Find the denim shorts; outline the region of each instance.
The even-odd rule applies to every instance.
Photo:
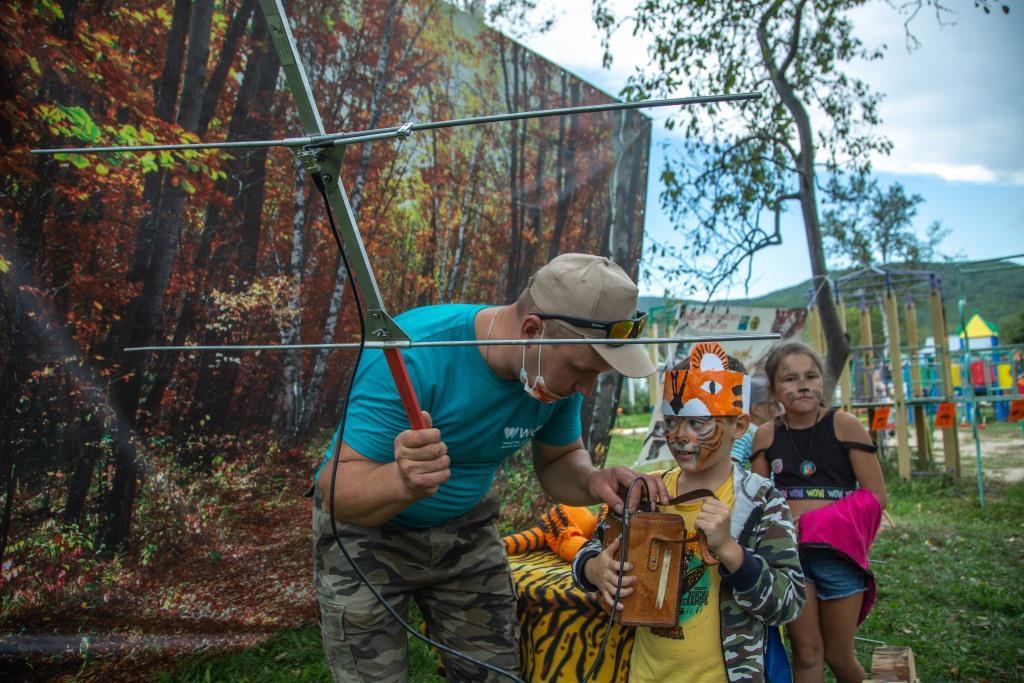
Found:
[[[831,548],[810,546],[799,549],[799,555],[802,567],[807,581],[815,584],[818,600],[833,600],[848,597],[867,590],[867,577],[864,571],[851,561]]]

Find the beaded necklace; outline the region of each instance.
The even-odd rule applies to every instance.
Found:
[[[793,453],[800,462],[799,470],[802,475],[808,478],[812,476],[816,471],[816,464],[812,458],[813,450],[813,444],[816,427],[819,422],[820,408],[817,408],[815,416],[815,421],[811,429],[810,437],[806,457],[802,457],[798,449],[792,434],[792,429],[789,424],[787,417],[783,414],[783,423],[787,432]]]

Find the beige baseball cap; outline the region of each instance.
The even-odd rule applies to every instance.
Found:
[[[567,253],[556,257],[534,274],[528,286],[530,294],[540,313],[608,322],[630,320],[636,318],[638,288],[623,269],[606,257],[576,253]],[[657,371],[644,346],[638,344],[613,346],[605,344],[598,344],[591,347],[616,370],[627,377],[646,377]],[[607,338],[604,330],[586,329],[558,319],[549,320],[586,338]]]

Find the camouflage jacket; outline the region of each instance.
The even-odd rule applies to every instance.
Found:
[[[720,610],[721,638],[728,681],[764,681],[765,627],[783,624],[797,618],[805,600],[804,578],[799,560],[795,529],[787,503],[769,480],[733,464],[735,501],[731,513],[731,534],[744,550],[744,561],[737,571],[730,573],[721,565]],[[595,538],[588,542],[579,552],[572,565],[574,583],[583,590],[591,592],[597,589],[583,576],[583,564],[601,551],[600,541]]]

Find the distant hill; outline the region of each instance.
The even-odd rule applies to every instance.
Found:
[[[964,292],[966,300],[965,317],[969,318],[976,310],[984,318],[998,326],[1024,308],[1024,267],[1013,263],[998,264],[998,270],[982,273],[968,273],[964,275]],[[973,267],[963,263],[932,263],[914,269],[935,272],[942,282],[949,332],[954,333],[959,324],[958,300],[960,296],[956,267],[991,268],[991,263],[979,263]],[[787,308],[806,306],[811,288],[811,280],[806,280],[798,284],[754,298],[717,300],[712,302],[719,305],[753,306]],[[931,334],[930,316],[927,301],[918,299],[917,306],[921,337]],[[663,297],[640,297],[639,306],[642,311],[665,304]],[[844,292],[847,305],[851,306],[854,300],[854,292]],[[834,275],[839,276],[850,271],[837,271]],[[691,301],[700,304],[704,301]]]

